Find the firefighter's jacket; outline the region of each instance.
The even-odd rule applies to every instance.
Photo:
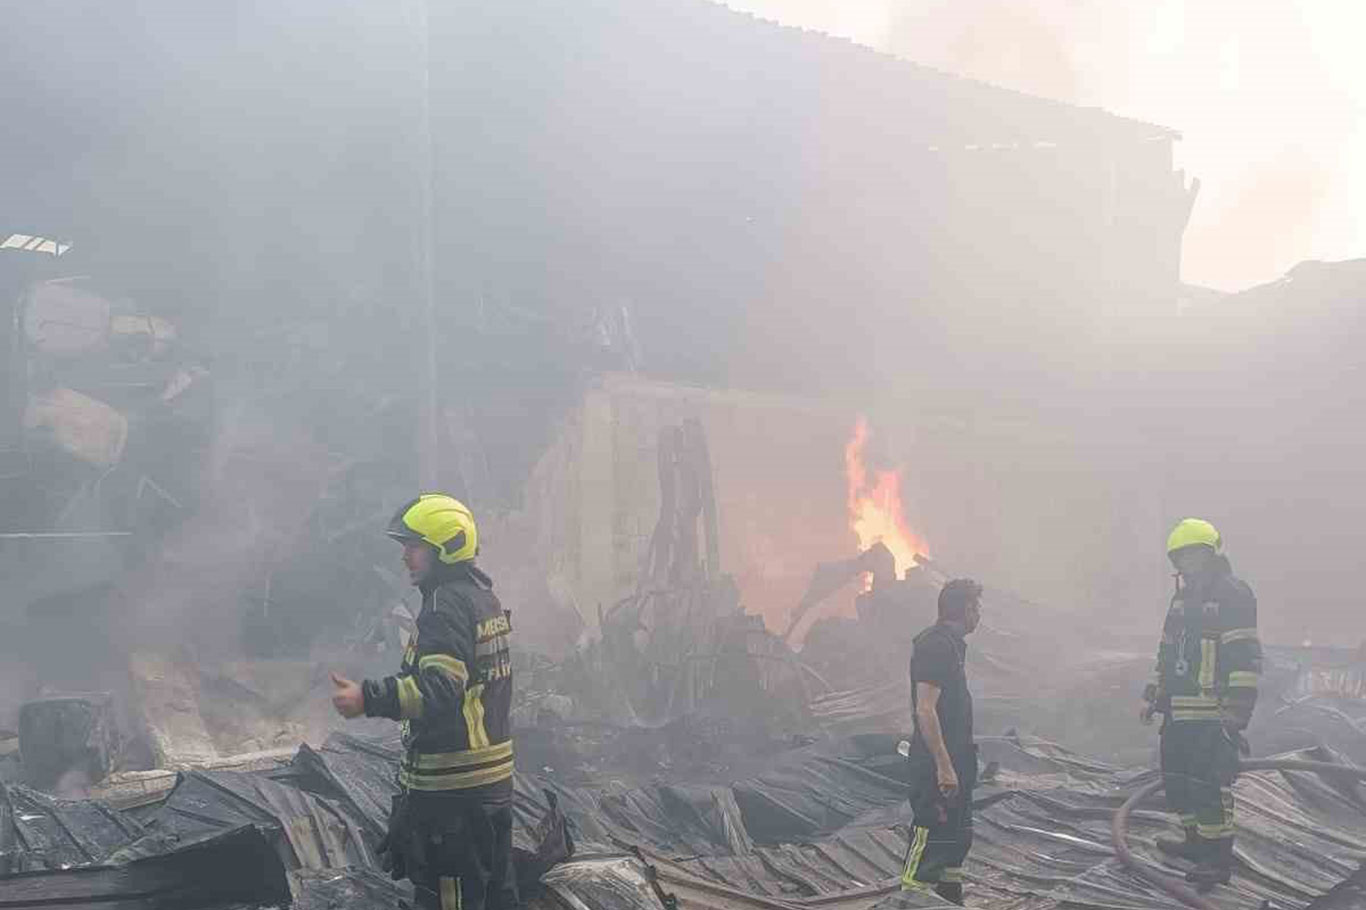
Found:
[[[1165,713],[1170,721],[1222,721],[1245,727],[1255,703],[1263,655],[1257,631],[1257,603],[1250,586],[1233,576],[1227,561],[1221,557],[1219,570],[1203,586],[1182,586],[1175,594],[1167,614],[1158,651],[1153,691],[1157,709]]]
[[[509,716],[512,686],[509,614],[503,610],[488,577],[471,563],[439,567],[437,576],[420,586],[424,601],[416,621],[416,634],[409,642],[398,674],[364,684],[366,715],[402,720],[405,755],[400,770],[400,783],[410,791],[465,791],[497,785],[510,780],[514,768]]]

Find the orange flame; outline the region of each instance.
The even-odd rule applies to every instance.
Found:
[[[909,529],[904,518],[900,489],[900,475],[895,471],[875,471],[871,482],[863,460],[863,453],[868,434],[867,420],[860,415],[856,423],[853,434],[845,448],[845,460],[850,526],[858,538],[860,552],[881,541],[895,556],[897,575],[914,564],[917,554],[928,555],[929,551],[924,539]]]

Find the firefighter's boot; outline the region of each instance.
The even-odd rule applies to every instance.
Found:
[[[963,892],[963,884],[960,882],[939,882],[934,887],[935,892],[942,898],[952,904],[962,906],[964,902]]]
[[[1231,877],[1233,859],[1232,854],[1233,840],[1230,836],[1206,841],[1206,853],[1191,871],[1186,874],[1187,881],[1197,886],[1197,890],[1206,891],[1219,884],[1229,884]]]
[[[1204,845],[1194,826],[1184,828],[1185,833],[1184,840],[1165,837],[1156,838],[1156,847],[1163,853],[1172,857],[1198,863],[1204,858]]]

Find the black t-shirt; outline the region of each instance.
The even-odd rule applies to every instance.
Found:
[[[956,767],[975,760],[973,745],[973,713],[972,698],[968,689],[965,670],[966,643],[958,632],[943,624],[937,624],[920,633],[915,639],[910,664],[913,715],[917,702],[916,683],[923,682],[935,684],[941,691],[936,710],[945,744]],[[918,728],[912,739],[911,760],[932,758]]]

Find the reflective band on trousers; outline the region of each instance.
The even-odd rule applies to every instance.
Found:
[[[440,880],[440,892],[441,910],[461,910],[463,897],[460,878],[442,876]]]
[[[928,841],[929,828],[925,827],[914,827],[913,836],[908,849],[901,879],[901,890],[906,891],[928,891],[928,885],[915,878]]]

